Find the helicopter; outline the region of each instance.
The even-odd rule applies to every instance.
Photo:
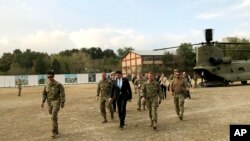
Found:
[[[219,46],[224,45],[250,45],[250,43],[241,43],[221,42],[217,42],[213,41],[213,29],[205,29],[205,36],[206,42],[196,43],[198,44],[192,44],[193,46],[198,45],[200,45],[200,47],[196,47],[196,57],[195,62],[196,64],[194,68],[195,73],[203,77],[204,81],[199,84],[200,85],[204,87],[215,86],[223,86],[221,85],[228,86],[230,82],[231,83],[238,81],[240,81],[242,85],[246,85],[248,80],[250,80],[250,60],[244,59],[246,60],[231,60],[233,59],[229,56],[225,56],[223,52],[227,50],[231,51],[234,51],[234,49],[223,49]],[[180,47],[178,46],[176,47],[170,47],[166,48],[154,49],[154,51],[161,50],[176,48]],[[238,49],[235,51],[250,51],[249,49]]]

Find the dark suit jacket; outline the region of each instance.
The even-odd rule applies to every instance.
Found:
[[[130,85],[128,79],[124,78],[122,78],[122,85],[121,90],[117,84],[117,80],[114,81],[111,93],[111,97],[115,99],[118,99],[120,97],[125,98],[127,100],[132,99],[132,93]]]

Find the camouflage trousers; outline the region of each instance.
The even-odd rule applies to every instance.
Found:
[[[137,92],[138,88],[135,84],[134,87],[134,91],[136,95],[138,91]]]
[[[146,99],[146,102],[147,108],[149,112],[149,117],[151,121],[153,121],[157,122],[158,118],[157,113],[157,109],[159,105],[158,102],[158,96],[154,96],[156,97],[151,97]]]
[[[109,110],[111,115],[112,113],[113,115],[113,110],[112,103],[110,103],[108,99],[100,99],[100,108],[101,114],[105,119],[106,117],[106,106]]]
[[[177,114],[179,117],[183,117],[184,112],[184,108],[185,96],[182,94],[175,94],[174,97],[175,110]]]
[[[142,97],[143,95],[140,88],[139,90],[138,88],[138,103],[137,101],[138,108],[141,108],[142,105],[145,110],[145,103],[146,105],[145,101],[142,101]]]
[[[48,110],[50,115],[51,113],[51,117],[52,131],[54,133],[58,133],[58,113],[60,109],[60,101],[58,100],[54,100],[52,101],[48,101]]]
[[[21,96],[21,90],[23,89],[19,88],[18,89],[18,96]]]

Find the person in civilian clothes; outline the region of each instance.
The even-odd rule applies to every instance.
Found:
[[[111,93],[111,98],[114,98],[117,102],[118,113],[120,121],[120,128],[123,128],[125,124],[126,111],[126,107],[127,101],[131,102],[132,97],[132,93],[130,85],[128,79],[124,78],[122,78],[122,74],[121,71],[116,71],[116,80],[114,81]]]

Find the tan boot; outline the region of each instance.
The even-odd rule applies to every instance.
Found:
[[[104,116],[104,121],[101,123],[106,123],[107,122],[107,118],[105,117]]]
[[[153,127],[153,121],[151,119],[149,127]]]
[[[153,123],[153,129],[156,130],[157,128],[157,122],[155,120]]]
[[[114,113],[112,111],[111,116],[111,120],[115,119],[114,118]]]

